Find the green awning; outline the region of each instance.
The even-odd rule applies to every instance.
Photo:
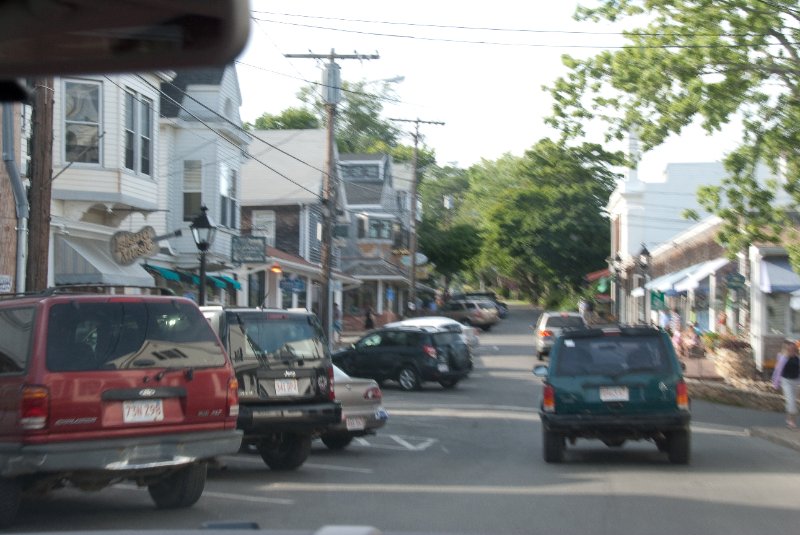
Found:
[[[241,288],[241,284],[236,280],[226,275],[219,275],[217,276],[225,281],[236,290],[240,290]]]
[[[151,265],[147,264],[143,266],[146,270],[152,273],[160,276],[166,280],[179,281],[181,280],[180,274],[175,271],[170,269]]]

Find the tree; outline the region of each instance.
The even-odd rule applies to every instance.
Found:
[[[321,123],[313,111],[303,108],[291,107],[284,110],[278,115],[273,115],[269,113],[265,113],[256,119],[254,124],[246,124],[247,129],[255,128],[261,130],[277,130],[300,129],[315,129],[319,128]]]
[[[555,101],[550,123],[558,127],[566,139],[585,135],[584,125],[600,117],[610,125],[609,137],[621,138],[628,130],[637,129],[645,150],[661,144],[669,134],[677,134],[692,121],[699,121],[708,132],[720,131],[741,115],[745,131],[741,148],[729,156],[724,163],[731,174],[719,187],[704,189],[699,200],[707,210],[726,219],[726,230],[718,237],[732,254],[758,239],[778,239],[773,230],[781,222],[785,206],[774,206],[776,185],[758,183],[754,173],[758,161],[767,163],[775,173],[780,167],[786,179],[786,188],[796,205],[800,199],[800,83],[800,11],[795,0],[604,0],[596,9],[578,9],[578,19],[618,21],[630,17],[647,16],[648,24],[626,32],[627,45],[619,51],[606,51],[583,61],[565,55],[564,62],[571,69],[567,77],[558,79],[550,89]]]
[[[513,164],[507,157],[503,163],[508,173],[493,186],[484,187],[485,193],[472,199],[485,222],[481,233],[484,239],[483,254],[501,274],[519,281],[528,295],[547,301],[554,295],[577,292],[581,286],[585,274],[603,264],[609,248],[609,223],[602,212],[617,178],[610,168],[622,163],[622,155],[608,152],[598,145],[590,144],[572,147],[543,138]]]

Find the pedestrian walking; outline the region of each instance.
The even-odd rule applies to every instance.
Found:
[[[370,306],[366,306],[364,328],[369,331],[375,327],[373,316],[373,312]]]
[[[798,357],[798,348],[795,342],[790,340],[785,340],[777,361],[772,377],[773,386],[777,389],[781,389],[784,395],[786,418],[786,426],[791,429],[797,429],[797,390],[800,385],[800,357]]]

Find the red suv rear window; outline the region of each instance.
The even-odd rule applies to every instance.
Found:
[[[47,368],[52,371],[83,371],[113,369],[159,367],[181,368],[186,367],[213,367],[225,365],[225,358],[208,323],[197,308],[192,304],[173,301],[155,302],[109,302],[57,303],[49,308],[46,360]]]

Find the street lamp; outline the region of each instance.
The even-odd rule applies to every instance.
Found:
[[[614,314],[618,322],[619,320],[620,309],[619,298],[619,285],[620,275],[619,273],[622,267],[622,260],[618,252],[613,258],[609,257],[607,260],[613,284],[614,284]]]
[[[206,258],[207,252],[213,243],[217,229],[216,225],[207,213],[208,208],[202,204],[201,211],[192,221],[190,227],[195,244],[200,254],[200,267],[199,296],[198,301],[201,306],[205,305],[206,267]]]
[[[642,315],[641,320],[646,323],[647,321],[648,312],[649,290],[645,287],[649,281],[648,272],[651,260],[651,255],[644,242],[642,243],[642,247],[638,255],[637,263],[642,272],[644,282],[642,286],[643,291]]]

